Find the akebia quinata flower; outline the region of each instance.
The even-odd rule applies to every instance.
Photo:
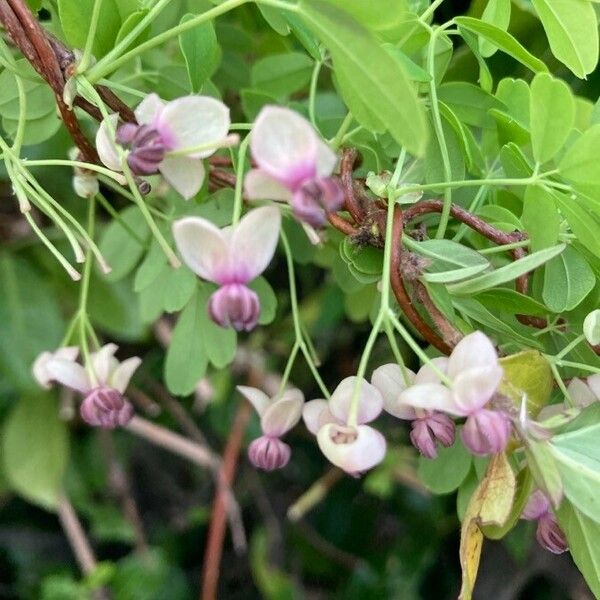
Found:
[[[291,447],[279,439],[296,425],[301,418],[304,401],[304,395],[297,389],[291,389],[284,391],[282,395],[271,399],[262,391],[253,387],[239,386],[237,388],[253,406],[259,415],[263,435],[252,442],[248,449],[248,455],[251,462],[255,467],[268,471],[279,469],[287,465],[291,455]]]
[[[391,363],[378,367],[373,373],[371,382],[382,394],[384,401],[384,410],[397,418],[411,421],[411,429],[410,438],[413,445],[423,456],[432,459],[436,458],[438,454],[437,446],[440,444],[445,447],[451,446],[455,439],[455,425],[451,418],[442,412],[419,409],[411,406],[402,401],[401,393],[410,385],[415,385],[428,382],[434,372],[424,367],[416,375],[413,371],[406,369],[406,380],[399,365]],[[441,359],[432,359],[434,363]]]
[[[254,329],[260,315],[260,303],[258,295],[246,285],[264,271],[273,257],[279,236],[281,221],[279,210],[272,205],[251,210],[237,224],[220,229],[208,220],[198,217],[187,217],[174,222],[173,231],[176,244],[183,259],[189,268],[201,278],[219,285],[219,289],[213,293],[209,300],[208,311],[212,320],[223,327],[232,327],[238,331]]]
[[[42,386],[47,387],[52,383],[59,383],[76,391],[83,395],[83,400],[80,406],[80,414],[83,420],[90,425],[111,429],[128,423],[134,415],[133,406],[124,396],[129,380],[142,361],[137,357],[132,357],[120,363],[114,356],[118,346],[114,344],[108,344],[90,355],[90,363],[87,368],[76,362],[78,349],[73,347],[60,348],[53,353],[45,352],[40,355],[33,365],[34,376]]]
[[[275,106],[266,106],[260,112],[253,126],[251,134],[251,154],[258,168],[248,171],[245,180],[245,193],[248,199],[266,199],[289,202],[296,217],[314,227],[321,227],[326,221],[328,213],[338,211],[343,203],[343,192],[338,181],[331,176],[337,163],[337,156],[319,137],[309,122],[299,114],[289,109]]]
[[[316,436],[320,449],[330,462],[352,475],[358,475],[374,467],[382,461],[386,452],[386,441],[382,434],[367,424],[378,417],[383,407],[383,399],[376,387],[363,380],[359,392],[356,425],[348,425],[357,377],[352,376],[342,380],[328,401],[321,399],[313,400],[306,403],[303,410],[303,419],[308,429]]]
[[[163,101],[155,94],[149,94],[134,110],[138,125],[129,123],[118,125],[118,115],[114,114],[102,122],[97,132],[96,143],[99,157],[106,166],[116,171],[122,171],[121,160],[115,142],[128,150],[127,163],[134,175],[148,175],[160,172],[170,185],[186,199],[193,197],[201,188],[205,175],[203,160],[220,148],[234,145],[238,140],[238,135],[229,135],[230,119],[228,107],[213,97],[192,95],[179,98],[170,102]]]
[[[461,437],[466,447],[474,454],[483,456],[503,451],[509,440],[512,425],[509,416],[503,411],[490,408],[488,404],[496,392],[503,376],[503,370],[499,363],[495,349],[490,340],[481,332],[475,332],[462,339],[454,349],[448,359],[437,359],[436,366],[448,379],[450,385],[445,385],[433,369],[427,368],[422,381],[406,389],[400,396],[401,402],[415,408],[441,412],[460,417],[467,417],[461,432]]]
[[[568,544],[564,533],[561,529],[551,508],[549,500],[540,490],[536,490],[530,497],[521,515],[521,519],[537,521],[536,537],[539,544],[547,550],[555,554],[561,554],[568,550]]]

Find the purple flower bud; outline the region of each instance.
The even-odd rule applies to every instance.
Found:
[[[291,450],[289,446],[276,437],[262,436],[251,443],[248,449],[248,453],[249,459],[254,466],[267,471],[271,471],[285,467],[289,461],[291,456]]]
[[[214,322],[223,327],[232,327],[238,331],[249,331],[256,326],[260,313],[260,302],[256,293],[244,285],[235,283],[222,286],[217,291],[213,293],[209,300],[208,307],[209,316]]]
[[[536,534],[536,539],[541,546],[547,550],[555,554],[561,554],[568,550],[568,544],[564,534],[557,522],[555,517],[551,512],[547,512],[538,519]]]
[[[455,437],[455,425],[451,418],[444,414],[438,411],[430,413],[424,417],[412,421],[412,430],[410,436],[411,442],[419,451],[423,455],[428,458],[433,459],[437,457],[437,443],[441,444],[445,447],[449,447],[454,443]]]
[[[511,434],[511,423],[507,414],[503,412],[481,408],[472,413],[467,419],[462,429],[461,434],[464,445],[474,454],[481,456],[485,456],[502,452],[505,448]]]
[[[307,181],[294,193],[291,201],[291,205],[295,216],[299,219],[314,227],[322,227],[326,221],[328,213],[338,211],[342,206],[344,200],[343,191],[338,181],[330,176],[326,178],[312,179]]]
[[[121,145],[130,147],[130,152],[127,158],[128,165],[135,175],[149,175],[157,172],[160,164],[164,159],[167,146],[160,132],[156,129],[149,125],[145,125],[137,126],[129,123],[123,125],[117,130],[116,139]]]
[[[97,387],[89,392],[80,405],[80,415],[85,422],[92,426],[97,426],[110,429],[125,425],[130,421],[134,414],[134,410],[130,402],[125,399],[120,392],[112,388],[106,387]]]

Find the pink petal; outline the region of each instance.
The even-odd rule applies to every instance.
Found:
[[[251,403],[258,414],[262,416],[271,404],[271,399],[262,391],[256,388],[247,386],[237,386],[236,389]]]
[[[53,358],[48,362],[46,367],[51,379],[59,383],[84,394],[90,391],[91,387],[90,381],[87,373],[84,367],[76,362],[61,358]]]
[[[503,377],[503,371],[501,367],[497,366],[490,366],[466,370],[457,375],[454,379],[453,384],[454,400],[457,407],[465,416],[487,404],[497,389]]]
[[[223,283],[230,277],[229,246],[222,231],[211,222],[199,217],[187,217],[176,221],[173,225],[173,233],[176,245],[183,260],[191,270],[202,278],[215,283]]]
[[[366,381],[362,379],[358,399],[358,410],[357,421],[361,424],[367,423],[372,421],[380,414],[383,407],[383,397],[377,388]],[[354,389],[357,379],[354,375],[343,379],[333,393],[329,401],[329,407],[333,415],[342,422],[347,422],[349,414]]]
[[[316,161],[317,173],[318,177],[328,177],[333,173],[338,161],[338,157],[330,148],[326,143],[319,139],[318,141]]]
[[[324,411],[328,409],[328,404],[326,400],[322,399],[315,399],[317,400],[312,400],[305,403],[302,410],[302,417],[307,429],[315,436],[322,425],[321,420],[321,416]]]
[[[118,365],[113,371],[110,377],[110,386],[123,394],[125,391],[133,374],[140,365],[142,361],[139,357],[131,357]]]
[[[155,123],[171,150],[179,150],[192,149],[199,146],[207,146],[206,149],[190,152],[189,156],[197,158],[204,158],[210,156],[223,142],[227,136],[230,124],[229,108],[219,100],[211,97],[190,95],[182,97],[168,103],[163,109]]]
[[[498,360],[496,350],[488,337],[479,330],[463,338],[452,351],[448,363],[447,375],[453,380],[458,374],[465,370],[480,367],[484,367],[497,366]]]
[[[140,125],[149,124],[153,124],[160,114],[166,105],[166,102],[160,99],[158,95],[154,93],[147,95],[136,108],[134,112],[136,119]]]
[[[160,164],[159,169],[165,179],[184,199],[188,200],[196,195],[202,186],[205,176],[205,168],[202,160],[185,156],[169,156],[167,155]]]
[[[234,229],[231,240],[231,252],[232,264],[237,274],[238,283],[246,283],[254,279],[264,271],[272,259],[278,242],[281,223],[280,210],[273,206],[264,206],[250,211],[245,215]]]
[[[412,386],[400,394],[400,402],[418,409],[422,409],[430,411],[438,410],[447,413],[461,416],[464,414],[456,405],[451,391],[446,387],[440,384],[429,383]]]
[[[438,357],[431,359],[430,363],[424,364],[419,370],[415,378],[414,384],[435,383],[441,383],[441,378],[433,367],[442,373],[446,373],[448,365],[448,358],[444,357]]]
[[[374,371],[371,378],[371,382],[379,391],[383,398],[385,411],[398,418],[410,420],[416,418],[415,412],[413,408],[404,404],[400,400],[400,393],[406,389],[406,384],[400,366],[394,363],[390,363],[379,367]],[[415,375],[412,371],[406,370],[411,382],[414,379]]]
[[[117,127],[119,116],[116,112],[108,116],[108,124],[106,119],[101,122],[96,134],[96,148],[100,159],[105,166],[112,170],[120,172],[122,170],[119,155],[111,130],[115,131]]]
[[[382,461],[386,452],[386,441],[381,433],[367,425],[360,425],[355,428],[350,428],[335,424],[327,424],[318,431],[317,438],[320,449],[330,462],[351,474],[358,474],[370,469]],[[334,441],[345,437],[350,441],[344,443]]]
[[[289,390],[284,393],[282,397],[271,404],[262,415],[261,420],[261,426],[264,434],[271,437],[281,437],[298,423],[302,415],[302,410],[304,402],[304,395],[298,390]]]
[[[90,358],[92,368],[100,384],[104,385],[108,384],[109,376],[118,364],[114,356],[114,355],[118,348],[116,344],[111,343],[104,346],[96,352],[91,354]]]
[[[287,202],[291,200],[292,195],[289,189],[260,169],[252,169],[245,175],[244,188],[246,197],[250,200],[266,200],[283,201]]]
[[[537,490],[532,493],[520,517],[526,520],[536,520],[550,511],[550,503],[548,499],[541,490]]]
[[[289,109],[273,106],[267,106],[262,109],[254,123],[251,135],[251,150],[253,158],[261,169],[288,187],[294,190],[303,180],[316,176],[316,163],[318,151],[318,139],[310,123],[297,113]]]

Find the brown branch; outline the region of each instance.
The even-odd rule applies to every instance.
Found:
[[[226,518],[227,496],[221,486],[216,494],[211,515],[211,519],[205,551],[202,578],[201,600],[216,600],[217,591],[226,524]],[[244,434],[251,412],[250,405],[246,402],[242,402],[238,407],[234,421],[226,443],[221,470],[221,479],[225,485],[231,486],[234,478]]]
[[[344,191],[345,206],[352,217],[357,224],[362,222],[365,216],[365,212],[357,199],[355,195],[355,189],[353,175],[354,166],[358,157],[358,152],[353,148],[348,148],[343,151],[342,158],[340,164],[340,176],[342,187]]]
[[[413,285],[417,298],[421,302],[437,328],[444,340],[448,342],[451,347],[456,346],[463,336],[461,332],[457,330],[439,309],[433,301],[428,292],[426,287],[422,282],[415,280]]]
[[[353,236],[357,234],[358,230],[350,223],[341,217],[336,213],[328,213],[327,217],[330,224],[343,234],[349,236]]]
[[[392,289],[400,307],[403,312],[415,328],[424,339],[443,353],[449,355],[452,349],[424,320],[415,308],[402,280],[401,273],[402,244],[403,224],[403,215],[399,205],[395,209],[391,244],[392,248],[391,257],[391,271],[390,276]]]

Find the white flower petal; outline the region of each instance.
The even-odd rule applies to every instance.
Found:
[[[132,357],[127,359],[118,365],[113,371],[110,376],[110,386],[123,394],[125,391],[133,374],[142,362],[139,357]]]
[[[63,358],[71,361],[75,361],[78,355],[79,349],[77,346],[60,347],[53,352],[46,351],[41,353],[36,359],[32,367],[32,374],[40,386],[46,389],[51,387],[52,378],[47,370],[47,363],[54,358]]]
[[[260,169],[251,169],[245,176],[244,184],[245,196],[250,200],[269,200],[289,202],[291,200],[292,194],[290,190],[275,179]]]
[[[316,161],[317,171],[317,175],[321,177],[328,177],[333,173],[338,161],[338,157],[324,141],[318,139]]]
[[[374,371],[371,378],[371,382],[380,392],[383,397],[384,403],[384,410],[389,413],[398,418],[411,420],[416,417],[414,409],[400,402],[400,393],[406,389],[406,383],[403,376],[401,368],[398,364],[390,363],[379,367]],[[412,371],[407,369],[406,371],[411,384],[414,379],[415,375]]]
[[[166,106],[166,102],[160,99],[158,95],[154,93],[150,93],[144,98],[136,108],[134,112],[136,119],[140,125],[147,124],[152,124],[159,115],[162,110]]]
[[[304,179],[315,176],[319,141],[310,123],[297,113],[289,109],[275,106],[266,106],[261,111],[255,121],[251,134],[251,150],[253,158],[261,169],[289,187],[294,187]]]
[[[211,97],[190,95],[182,97],[168,103],[160,114],[157,123],[158,128],[162,135],[167,138],[167,142],[171,150],[179,150],[192,149],[199,146],[209,146],[205,149],[189,153],[191,157],[204,158],[213,154],[227,136],[230,124],[229,108],[219,100]]]
[[[361,424],[367,423],[372,421],[380,414],[383,407],[383,397],[376,387],[363,380],[361,384],[358,399],[358,408],[357,421]],[[343,379],[334,391],[329,401],[329,407],[334,417],[345,423],[348,418],[353,394],[357,378],[354,376]]]
[[[447,373],[450,379],[454,379],[462,371],[479,367],[486,367],[495,366],[499,363],[496,351],[492,343],[488,337],[480,331],[477,331],[468,335],[461,340],[453,350],[448,361],[448,368]]]
[[[249,401],[260,416],[262,416],[271,404],[271,399],[263,391],[253,387],[245,386],[237,386],[236,389]]]
[[[110,343],[105,345],[99,350],[90,356],[92,368],[100,384],[108,384],[110,375],[118,363],[114,357],[114,355],[118,348],[116,344]]]
[[[273,257],[279,237],[281,222],[281,216],[278,208],[274,206],[264,206],[250,211],[243,217],[234,229],[231,240],[231,255],[232,265],[238,275],[239,283],[249,282],[254,279],[264,271]]]
[[[569,394],[575,405],[582,408],[588,406],[596,401],[596,396],[588,384],[584,381],[578,378],[573,378],[567,388]]]
[[[271,404],[261,416],[261,427],[265,435],[273,437],[281,437],[296,425],[299,421],[302,415],[302,409],[304,402],[304,395],[298,390],[288,390],[282,397]]]
[[[86,370],[82,365],[70,360],[62,358],[54,358],[47,362],[46,368],[52,380],[84,394],[91,390],[91,385]]]
[[[462,416],[464,414],[456,407],[452,392],[446,387],[440,384],[428,383],[411,386],[400,394],[400,402],[418,409],[422,409],[431,411],[436,410]]]
[[[350,428],[335,424],[327,424],[318,431],[317,438],[320,449],[330,462],[351,474],[357,474],[372,468],[384,459],[386,451],[386,441],[381,433],[369,426],[360,425],[355,428]],[[339,437],[340,433],[349,435],[349,439],[356,436],[354,440],[346,443],[337,443],[333,440]]]
[[[229,277],[230,271],[229,246],[222,231],[211,222],[199,217],[187,217],[176,221],[173,225],[173,233],[176,245],[183,260],[190,269],[202,278],[217,283],[221,283]]]
[[[442,373],[446,374],[448,363],[448,358],[444,357],[438,357],[431,360],[431,362],[425,364],[421,367],[416,375],[414,382],[415,384],[432,383],[441,383],[441,379],[440,377],[433,367]]]
[[[188,156],[166,156],[160,164],[159,169],[165,179],[184,199],[188,200],[196,195],[202,186],[205,176],[205,168],[201,159],[186,157]]]
[[[462,414],[467,415],[487,404],[497,389],[503,377],[503,369],[498,366],[487,366],[466,370],[458,374],[453,381],[453,392],[455,404]]]
[[[100,159],[105,166],[112,170],[120,172],[122,170],[119,156],[115,142],[110,130],[115,131],[117,127],[119,116],[116,112],[101,122],[96,134],[96,148]]]
[[[587,378],[587,383],[590,388],[594,394],[597,400],[600,400],[600,374],[594,374]]]
[[[315,436],[322,425],[321,420],[321,414],[328,409],[328,404],[326,400],[322,399],[315,399],[317,400],[312,400],[305,403],[302,410],[302,417],[307,429]]]

